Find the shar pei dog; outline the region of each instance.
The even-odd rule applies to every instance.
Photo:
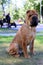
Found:
[[[34,51],[34,42],[36,34],[36,27],[38,24],[39,23],[38,14],[35,10],[29,10],[26,12],[25,21],[25,22],[17,32],[17,33],[11,43],[8,49],[7,50],[8,53],[12,55],[16,55],[14,56],[19,57],[20,56],[20,52],[23,52],[25,58],[30,58],[30,56],[27,51],[27,47],[29,44],[30,48],[30,53],[32,53],[33,55]]]

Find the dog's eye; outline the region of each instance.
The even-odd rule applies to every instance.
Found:
[[[30,18],[32,15],[29,15]]]

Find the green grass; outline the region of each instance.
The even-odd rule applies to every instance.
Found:
[[[36,54],[32,56],[30,57],[32,58],[26,59],[24,57],[16,58],[15,57],[10,55],[6,53],[6,48],[7,48],[14,37],[12,36],[7,36],[9,37],[5,36],[0,36],[0,65],[43,65],[43,36],[36,36],[36,38],[34,44],[34,51]]]
[[[13,38],[13,36],[0,36],[0,44],[6,43],[10,43]]]

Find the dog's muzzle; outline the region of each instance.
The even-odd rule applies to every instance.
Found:
[[[32,19],[30,26],[32,27],[36,27],[37,26],[39,21],[37,16],[33,16]]]

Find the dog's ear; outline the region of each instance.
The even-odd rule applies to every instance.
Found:
[[[31,10],[27,10],[26,14],[28,14],[30,11]]]
[[[24,22],[25,23],[26,23],[25,19]]]
[[[30,23],[28,19],[28,12],[29,14],[31,10],[27,10],[26,12],[25,21],[26,24],[30,25]]]

